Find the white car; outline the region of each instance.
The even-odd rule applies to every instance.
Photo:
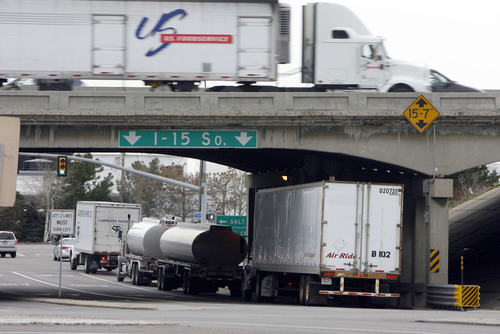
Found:
[[[53,257],[54,261],[58,261],[62,259],[70,259],[74,248],[75,239],[73,238],[62,238],[62,249],[59,241],[56,245],[54,245],[53,253]]]
[[[16,257],[17,247],[17,240],[14,233],[9,231],[0,231],[0,256],[5,258],[6,254],[10,254],[11,258],[15,258]]]

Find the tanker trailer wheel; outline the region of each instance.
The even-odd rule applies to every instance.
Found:
[[[192,295],[196,295],[198,293],[197,288],[196,280],[192,276],[190,271],[186,270],[183,274],[183,290],[184,294]]]
[[[131,274],[131,278],[133,286],[138,284],[138,266],[136,262],[135,261],[132,265]]]
[[[164,277],[163,268],[161,267],[158,268],[157,281],[157,289],[159,290],[163,290],[164,288],[164,280],[163,275]]]

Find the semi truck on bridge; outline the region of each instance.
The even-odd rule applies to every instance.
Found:
[[[0,78],[29,78],[52,80],[53,89],[58,79],[64,83],[69,79],[98,79],[143,80],[152,86],[165,85],[176,91],[189,91],[197,89],[198,83],[203,81],[238,82],[239,86],[226,85],[213,87],[216,91],[275,91],[300,89],[291,87],[280,88],[252,84],[275,82],[278,78],[278,64],[290,63],[290,32],[291,22],[290,7],[275,0],[211,1],[113,1],[65,0],[3,0],[0,10],[0,44],[6,52],[0,53]],[[429,69],[388,58],[382,38],[373,35],[353,12],[341,5],[330,3],[314,3],[303,6],[302,59],[302,82],[310,84],[311,88],[299,88],[306,91],[324,91],[340,89],[364,89],[384,92],[431,91],[431,73]]]
[[[157,280],[157,289],[166,291],[175,290],[181,286],[185,294],[196,294],[200,292],[215,292],[221,287],[228,287],[231,295],[241,295],[242,268],[240,264],[245,258],[247,254],[247,244],[244,238],[231,230],[231,227],[204,223],[179,223],[174,221],[150,219],[146,218],[141,222],[133,225],[123,239],[123,256],[119,257],[116,273],[118,281],[123,281],[125,277],[130,277],[133,285],[149,285],[153,280]]]
[[[328,181],[285,187],[258,190],[255,197],[254,224],[249,263],[245,266],[242,290],[244,300],[250,300],[254,292],[258,301],[271,301],[277,296],[293,296],[303,305],[326,304],[329,296],[339,298],[356,296],[362,298],[377,298],[377,302],[383,298],[400,296],[397,287],[401,273],[401,249],[403,198],[403,185]]]

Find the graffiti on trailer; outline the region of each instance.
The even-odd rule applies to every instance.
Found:
[[[162,15],[156,24],[148,34],[143,31],[149,19],[148,17],[144,17],[137,28],[136,33],[136,37],[139,39],[145,39],[150,37],[154,37],[158,33],[163,33],[168,32],[173,34],[177,34],[177,29],[171,26],[163,27],[170,20],[178,16],[180,20],[187,16],[187,12],[182,9],[178,9],[168,13]],[[148,50],[145,55],[149,57],[153,56],[167,47],[171,43],[160,43],[160,45],[156,48]]]

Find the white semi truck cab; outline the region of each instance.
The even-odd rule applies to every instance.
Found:
[[[307,83],[313,83],[317,87],[323,87],[327,89],[369,89],[382,92],[407,92],[411,91],[430,92],[431,90],[429,69],[389,58],[385,50],[382,37],[374,36],[351,10],[339,4],[327,3],[314,3],[303,6],[303,47],[302,82]]]

